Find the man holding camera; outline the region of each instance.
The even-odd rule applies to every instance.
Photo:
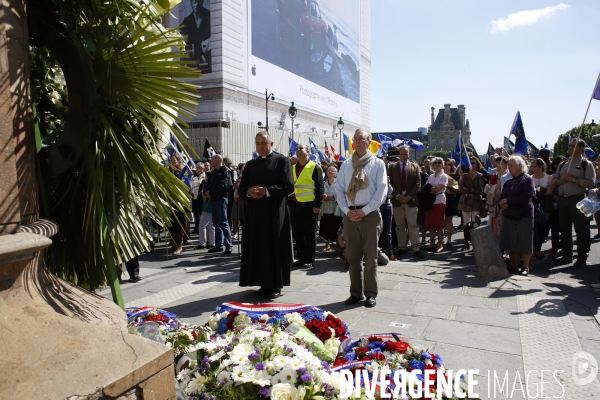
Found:
[[[406,254],[408,250],[407,244],[406,225],[408,225],[408,232],[410,241],[413,246],[419,243],[419,239],[417,223],[418,205],[417,195],[421,185],[420,169],[418,164],[409,161],[410,147],[404,145],[399,148],[393,147],[388,150],[388,159],[392,159],[398,156],[398,161],[388,168],[388,173],[393,190],[391,199],[396,226],[396,232],[398,243],[400,249],[397,254]],[[414,247],[413,255],[418,258],[425,258],[418,247]]]

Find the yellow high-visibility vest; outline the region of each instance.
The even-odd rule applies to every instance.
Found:
[[[302,170],[299,177],[297,177],[296,170],[296,165],[293,165],[293,176],[295,184],[294,191],[295,197],[298,202],[309,202],[315,200],[315,183],[312,178],[313,173],[317,165],[315,162],[309,160]]]

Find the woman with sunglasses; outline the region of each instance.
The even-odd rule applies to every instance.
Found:
[[[451,159],[447,158],[444,162],[444,172],[448,177],[448,184],[445,193],[446,198],[445,219],[445,225],[446,245],[450,246],[453,230],[452,218],[457,214],[458,195],[457,197],[459,175],[456,173],[456,169]]]
[[[471,157],[470,160],[472,166],[470,169],[467,165],[461,166],[463,174],[459,181],[459,188],[462,194],[458,204],[458,210],[462,211],[464,228],[464,243],[461,250],[468,250],[470,247],[470,223],[475,223],[480,211],[481,205],[480,195],[483,191],[485,185],[485,181],[483,175],[477,171],[483,166],[477,157]]]
[[[439,157],[434,157],[431,162],[434,173],[428,177],[427,184],[432,186],[430,194],[436,194],[432,209],[425,212],[425,221],[424,223],[425,229],[429,229],[431,237],[437,236],[438,240],[436,245],[432,243],[427,249],[431,250],[435,249],[435,253],[443,252],[443,231],[445,224],[445,212],[446,200],[445,193],[448,183],[448,177],[443,170],[443,159]]]

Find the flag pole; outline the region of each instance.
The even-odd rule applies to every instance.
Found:
[[[596,85],[595,85],[586,110],[582,124],[581,124],[578,136],[578,139],[580,139],[585,121],[587,117],[591,103],[593,99],[594,94],[598,85],[600,81],[600,74],[599,72],[597,80]]]

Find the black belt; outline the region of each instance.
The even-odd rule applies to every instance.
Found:
[[[365,205],[361,205],[359,206],[349,206],[349,209],[352,210],[358,210],[363,208],[364,206],[365,208]]]

